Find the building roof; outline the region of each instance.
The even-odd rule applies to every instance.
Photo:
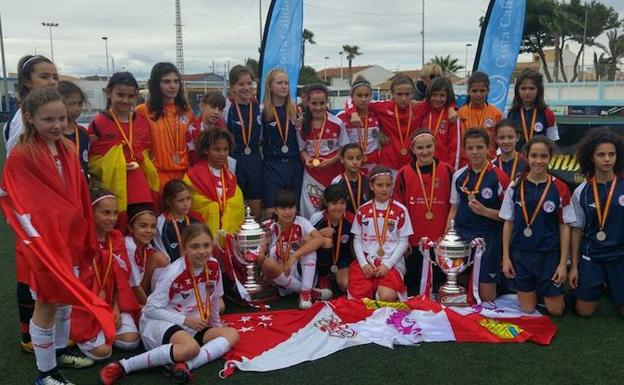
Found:
[[[324,77],[331,78],[340,77],[341,70],[340,66],[336,68],[328,68],[318,71],[317,72],[317,76],[322,79],[326,78]],[[361,66],[352,66],[352,73],[355,74],[362,71],[367,69],[373,67],[373,65],[365,65]],[[345,67],[342,67],[343,77],[346,78],[349,76],[349,66]]]
[[[212,72],[208,72],[210,73],[188,74],[182,75],[182,81],[188,82],[189,81],[198,81],[211,82],[218,81],[222,82],[224,78],[222,76]]]

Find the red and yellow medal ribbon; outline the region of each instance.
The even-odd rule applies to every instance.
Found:
[[[241,131],[241,135],[244,145],[247,149],[249,146],[249,142],[251,137],[253,126],[253,104],[251,101],[248,106],[249,110],[248,117],[247,128],[244,123],[240,107],[238,103],[235,103],[237,113],[240,123]],[[275,113],[276,121],[280,120]]]
[[[293,233],[293,227],[291,226],[289,230],[289,234],[287,243],[286,250],[284,250],[283,243],[282,234],[279,235],[277,241],[277,248],[276,253],[279,261],[281,259],[282,262],[286,262],[290,255]]]
[[[335,244],[334,245],[332,253],[332,265],[336,265],[340,254],[341,242],[342,233],[344,216],[343,214],[339,222],[337,235]],[[326,214],[326,220],[329,227],[332,227],[331,221],[328,214],[327,216]]]
[[[275,107],[276,106],[272,106],[272,111],[275,118],[276,123],[276,127],[284,145],[287,145],[289,131],[288,128],[288,117],[287,117],[285,126],[285,130],[283,127],[281,123],[280,118]]]
[[[617,183],[617,177],[615,175],[608,193],[605,205],[603,211],[599,195],[597,183],[595,177],[592,178],[592,187],[593,193],[596,209],[596,214],[600,231],[603,231],[610,209],[612,200],[614,193],[615,187]]]
[[[362,187],[362,175],[358,173],[357,186],[357,196],[354,196],[353,191],[350,184],[350,180],[348,178],[346,173],[343,173],[343,178],[345,182],[346,187],[353,206],[354,210],[356,210],[360,207],[361,203]]]
[[[424,182],[420,168],[416,161],[416,169],[420,184],[427,211],[431,213],[434,199],[435,186],[436,170],[436,164],[434,159],[432,166],[432,170],[431,185],[428,199],[427,194]]]
[[[201,295],[197,281],[194,274],[192,266],[187,258],[186,262],[188,267],[188,271],[192,281],[194,292],[195,298],[200,316],[201,320],[208,320],[210,313],[210,296],[208,287],[209,277],[209,273],[208,268],[206,263],[204,266],[204,272],[206,280],[206,295],[205,302],[202,301]]]
[[[436,136],[441,124],[442,119],[444,112],[444,110],[441,110],[435,126],[433,130],[431,127],[432,119],[432,115],[430,111],[428,121],[428,126],[427,128],[432,132],[434,137]]]
[[[163,119],[168,136],[173,145],[173,151],[176,152],[180,150],[178,149],[179,143],[179,117],[177,113],[176,112],[175,119],[175,135],[172,131],[171,126],[170,126],[166,115],[163,115],[162,119]]]
[[[127,136],[117,116],[113,110],[109,108],[109,112],[115,125],[122,137],[122,142],[128,149],[133,159],[135,159],[135,155],[133,147],[133,128],[132,115],[130,112],[128,123],[128,134]]]
[[[322,125],[317,139],[315,143],[315,157],[317,160],[320,156],[320,150],[321,142],[326,127],[327,117],[327,113],[326,113],[323,119]]]
[[[384,221],[382,229],[382,233],[380,237],[377,215],[377,211],[375,201],[374,199],[372,204],[373,212],[373,222],[375,231],[376,239],[379,245],[379,249],[383,251],[383,244],[385,243],[387,232],[389,214],[392,204],[392,200],[389,201],[384,216]]]
[[[525,188],[525,179],[522,179],[520,183],[520,192],[521,206],[523,217],[527,227],[530,228],[534,222],[538,215],[540,211],[552,183],[552,177],[548,176],[548,180],[543,192],[542,193],[537,204],[534,208],[530,218],[529,218],[526,201]]]
[[[468,107],[469,111],[469,124],[468,128],[477,127],[483,127],[483,120],[485,116],[485,113],[487,109],[487,103],[484,107],[482,111],[476,124],[474,124],[473,120],[472,103],[469,103]]]
[[[183,246],[182,244],[181,233],[178,226],[177,221],[172,213],[168,213],[168,219],[169,219],[171,223],[177,238],[179,247],[179,250],[182,250]],[[190,220],[188,216],[186,214],[184,217],[185,222],[187,226],[190,224]]]
[[[368,127],[369,129],[368,112],[364,117],[364,132],[362,133],[359,127],[357,131],[358,135],[358,141],[365,155],[367,153],[368,139]]]
[[[531,122],[531,126],[527,128],[525,115],[524,113],[524,109],[520,109],[521,122],[523,127],[523,131],[525,139],[525,142],[528,142],[533,136],[535,123],[537,118],[537,110],[535,107],[533,110]]]
[[[112,240],[107,235],[108,255],[108,261],[105,272],[103,278],[100,272],[96,259],[93,259],[93,268],[95,277],[101,292],[102,291],[105,290],[107,284],[112,270],[113,258],[113,251]]]
[[[408,106],[409,112],[407,125],[405,135],[403,135],[402,129],[399,117],[398,105],[395,102],[394,108],[396,123],[398,131],[399,138],[401,149],[406,149],[405,144],[405,138],[408,138],[410,134],[412,119],[412,105]]]
[[[473,194],[478,194],[480,190],[481,185],[485,175],[489,169],[491,165],[487,161],[485,165],[483,168],[480,172],[478,178],[474,187],[472,190],[467,189],[466,186],[469,180],[470,172],[468,171],[464,180],[462,184],[462,188],[461,189],[464,193],[468,195]]]
[[[517,151],[515,151],[514,159],[512,164],[512,168],[509,175],[508,175],[512,181],[515,177],[518,163],[519,159],[519,155]],[[502,159],[502,155],[498,155],[498,165],[500,169],[504,171]]]

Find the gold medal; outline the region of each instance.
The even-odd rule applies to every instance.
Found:
[[[321,163],[320,159],[316,158],[315,157],[312,161],[312,166],[314,167],[318,167]]]
[[[427,211],[425,214],[425,219],[430,220],[432,220],[434,217],[434,215],[432,211]]]
[[[383,257],[385,254],[385,253],[382,247],[381,247],[377,250],[377,254],[379,257]]]
[[[596,233],[596,239],[601,242],[605,241],[607,236],[605,232],[601,230]]]
[[[134,161],[133,161],[126,164],[126,169],[129,170],[135,170],[139,168],[139,166],[138,162]]]
[[[468,199],[469,201],[473,201],[476,200],[476,197],[474,193],[469,193],[468,195]]]

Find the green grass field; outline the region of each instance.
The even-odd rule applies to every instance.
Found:
[[[287,369],[265,373],[238,372],[227,380],[221,380],[216,376],[223,365],[223,361],[214,362],[196,371],[194,384],[303,384],[366,384],[379,383],[402,384],[566,384],[624,384],[624,321],[610,303],[604,299],[597,315],[591,319],[581,319],[570,312],[555,321],[559,330],[551,346],[543,347],[532,344],[484,344],[430,343],[415,347],[401,347],[393,350],[371,345],[361,346],[342,351],[318,361],[305,363]],[[18,347],[19,335],[17,311],[15,300],[15,281],[13,247],[13,235],[3,219],[0,224],[0,257],[5,266],[0,270],[0,302],[4,310],[0,322],[0,339],[2,343],[0,363],[0,384],[33,384],[35,372],[34,356],[21,353]],[[155,370],[134,374],[118,383],[130,385],[147,385],[172,383]],[[77,384],[98,384],[97,374],[101,364],[92,368],[81,370],[65,370],[66,376]],[[288,299],[275,307],[295,306],[295,301]],[[228,311],[243,311],[228,304]],[[112,359],[121,359],[124,355],[117,352]],[[3,145],[0,158],[4,160]]]

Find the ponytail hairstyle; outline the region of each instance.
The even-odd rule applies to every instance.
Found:
[[[352,97],[354,93],[357,88],[364,87],[368,88],[372,93],[372,87],[370,83],[364,76],[360,75],[358,75],[353,81],[353,83],[351,87],[351,95]]]
[[[151,120],[156,121],[164,115],[164,108],[163,95],[160,86],[161,81],[163,77],[173,72],[178,78],[180,87],[178,93],[174,98],[174,102],[177,108],[178,113],[186,113],[189,109],[189,105],[186,99],[181,75],[178,69],[174,64],[167,62],[161,62],[156,64],[155,64],[151,71],[150,77],[148,81],[148,86],[149,96],[147,104]]]
[[[324,93],[327,101],[329,97],[329,89],[323,84],[318,83],[316,84],[312,84],[307,87],[305,91],[305,97],[307,101],[303,113],[303,120],[302,129],[301,129],[304,134],[309,134],[312,130],[312,114],[308,106],[309,100],[311,93],[316,92],[320,92]]]
[[[270,70],[266,77],[264,84],[265,89],[263,103],[264,106],[263,113],[265,121],[270,122],[278,118],[274,116],[273,111],[274,103],[271,90],[272,84],[278,74],[284,74],[288,77],[287,73],[282,68],[275,68]],[[294,124],[297,118],[297,105],[291,100],[290,90],[286,97],[284,109],[285,107],[287,119]]]

